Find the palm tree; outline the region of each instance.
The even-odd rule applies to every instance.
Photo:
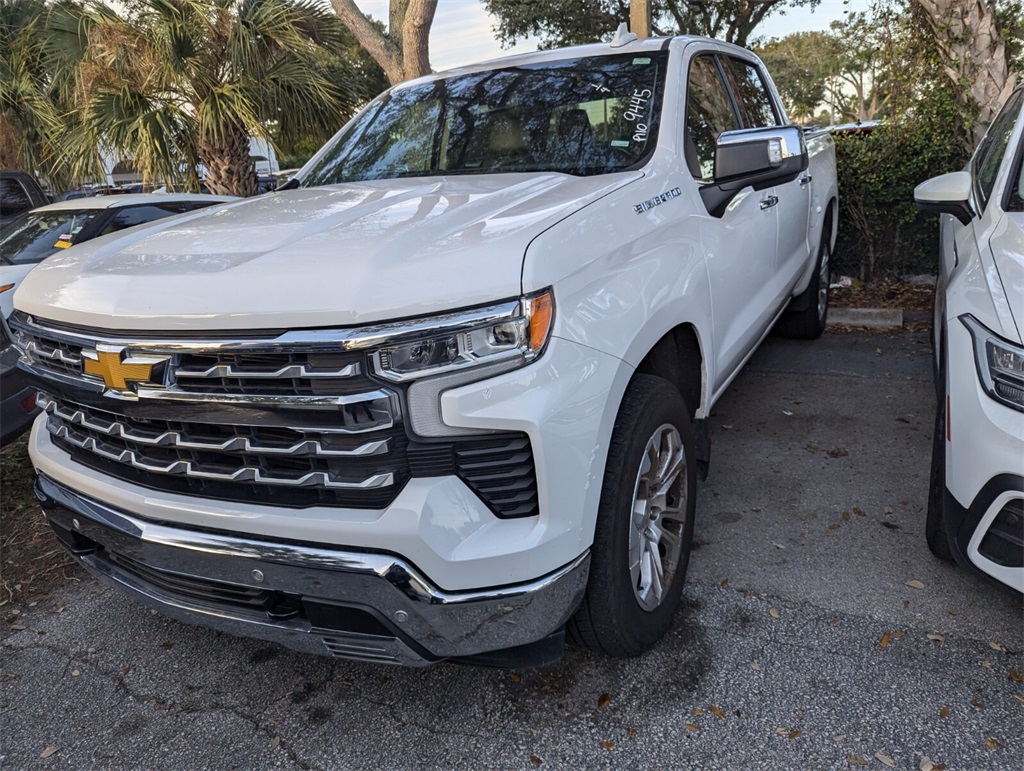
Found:
[[[191,189],[197,189],[196,161],[206,167],[205,181],[212,193],[243,195],[256,194],[256,180],[249,152],[249,136],[284,138],[311,133],[325,138],[338,128],[357,97],[325,75],[343,41],[343,29],[336,17],[314,0],[131,0],[123,17],[98,2],[80,7],[79,28],[88,39],[77,82],[82,128],[67,140],[77,160],[86,160],[91,144],[131,158],[144,177]]]
[[[75,64],[82,54],[76,45],[79,35],[73,26],[70,35],[65,25],[48,25],[49,13],[66,14],[71,0],[61,0],[48,6],[45,0],[3,0],[0,4],[0,167],[22,169],[43,174],[54,187],[71,182],[70,168],[63,144],[69,125],[75,123],[76,113],[68,108],[69,89]],[[92,172],[99,171],[99,156],[94,151],[92,160],[83,159],[80,168]]]

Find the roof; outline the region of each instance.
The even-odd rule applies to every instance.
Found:
[[[663,50],[673,43],[712,43],[718,46],[751,55],[751,52],[724,41],[704,37],[683,35],[671,37],[652,37],[640,39],[618,47],[613,47],[609,41],[561,48],[546,49],[489,60],[462,66],[431,74],[418,79],[399,84],[398,88],[409,84],[440,79],[467,73],[569,59],[618,54],[645,53]]]
[[[241,200],[237,197],[192,193],[142,193],[140,194],[129,194],[93,196],[57,202],[35,208],[32,212],[44,212],[68,210],[101,210],[148,204],[155,204],[171,202],[190,202],[217,203]]]

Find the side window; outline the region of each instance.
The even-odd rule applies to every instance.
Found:
[[[736,58],[722,56],[720,60],[737,103],[744,128],[758,128],[782,125],[774,108],[770,93],[758,68],[751,63]]]
[[[977,196],[982,209],[986,208],[1016,119],[1020,111],[1024,90],[1018,90],[1013,94],[993,121],[975,153],[971,163],[971,170]]]
[[[687,87],[684,150],[688,168],[694,179],[710,181],[713,177],[715,149],[718,136],[723,132],[739,128],[729,97],[712,55],[699,55],[692,60],[688,77]]]
[[[5,216],[17,214],[31,208],[31,202],[20,184],[16,179],[6,178],[0,180],[0,214]]]
[[[114,217],[103,229],[100,235],[104,235],[187,211],[189,205],[182,203],[169,203],[164,204],[127,207],[118,210]]]

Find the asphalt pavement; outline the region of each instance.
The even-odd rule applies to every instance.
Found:
[[[923,537],[934,399],[926,335],[830,332],[814,344],[768,339],[711,415],[712,472],[700,491],[695,546],[682,609],[672,633],[649,654],[634,660],[607,660],[570,647],[561,665],[542,670],[505,671],[443,664],[427,670],[405,670],[305,656],[261,642],[234,638],[164,619],[85,577],[0,627],[0,768],[24,768],[544,768],[919,768],[1004,769],[1024,767],[1024,638],[1021,602],[969,573],[931,558]]]

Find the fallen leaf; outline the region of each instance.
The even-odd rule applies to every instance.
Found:
[[[1023,702],[1024,704],[1024,696],[1014,693],[1016,694],[1012,694],[1013,697],[1019,701]]]
[[[857,755],[847,755],[847,761],[853,765],[864,766],[868,765],[868,761],[862,757]]]
[[[791,740],[798,738],[802,734],[802,730],[794,730],[787,735],[787,738]]]
[[[772,607],[769,612],[772,618],[778,619],[781,618],[781,615],[777,608]]]
[[[538,766],[544,764],[541,758],[535,755],[531,755],[529,759],[533,764]]]
[[[986,737],[984,741],[987,747],[991,750],[1001,749],[1005,746],[999,742],[995,739],[991,737]]]
[[[725,430],[729,430],[734,426],[730,425],[727,425],[723,424],[722,427]]]
[[[983,660],[981,664],[981,666],[987,669],[992,669],[992,662],[988,660]]]
[[[513,682],[521,682],[521,676],[516,673],[512,672],[510,672],[508,676]]]
[[[858,507],[853,507],[853,512],[859,517],[865,517],[866,513]]]
[[[789,728],[782,727],[778,727],[775,730],[776,735],[785,736],[790,732]]]
[[[837,626],[839,624],[839,620],[838,619],[834,619],[829,621],[829,625],[833,627]]]
[[[597,704],[598,708],[602,709],[606,707],[610,702],[612,698],[611,694],[606,692],[601,694],[597,700]]]
[[[1006,648],[998,643],[991,641],[988,643],[991,649],[1004,653],[1008,652]]]
[[[984,707],[983,703],[982,703],[976,699],[971,699],[970,704],[977,709],[983,709]]]
[[[8,627],[12,630],[18,631],[25,630],[26,626],[22,624],[13,624]]]
[[[844,521],[849,521],[851,517],[850,518],[850,514],[847,510],[842,513],[842,517]]]
[[[901,631],[896,631],[892,633],[892,637],[895,638],[901,638],[905,636],[905,632]]]
[[[833,523],[829,525],[829,529],[832,530],[837,530],[842,526],[838,523]]]
[[[709,706],[709,711],[721,719],[726,719],[726,713],[720,708],[714,705]]]
[[[879,642],[879,646],[881,649],[885,649],[889,646],[890,642],[891,636],[889,632],[885,632],[881,637]]]
[[[782,413],[787,416],[792,416],[794,413],[790,411],[786,410],[783,410]]]
[[[696,709],[691,710],[691,715],[696,716],[703,716],[706,714],[704,710],[698,708]]]
[[[635,739],[637,735],[637,729],[631,727],[627,729],[627,737],[630,739]]]
[[[934,633],[927,634],[927,639],[931,641],[935,641],[940,643],[940,646],[944,644],[944,637],[942,634]]]
[[[57,752],[57,748],[53,746],[48,746],[40,753],[40,757],[45,759],[50,757]]]
[[[92,654],[96,653],[97,648],[91,647],[87,649],[87,653]]]
[[[773,546],[774,546],[778,549],[782,550],[787,549],[785,545],[781,543],[773,541]]]
[[[71,672],[71,676],[73,677],[77,677],[81,674],[80,670],[76,669]]]
[[[273,749],[277,748],[280,744],[280,740],[281,741],[279,736],[275,736],[271,741],[269,746]]]
[[[947,614],[951,617],[955,617],[959,614],[957,612],[953,611],[947,611]]]
[[[847,457],[849,454],[848,450],[841,448],[834,448],[827,451],[827,455],[831,458]]]
[[[720,585],[723,587],[727,586],[729,582],[729,578],[726,578],[722,580]]]
[[[160,645],[160,647],[166,650],[169,650],[173,648],[175,644],[174,642],[165,642]]]
[[[837,743],[840,743],[846,739],[846,735],[836,735],[832,737],[833,741]]]
[[[903,608],[905,609],[909,608],[910,604],[910,601],[908,600],[904,600],[903,603]]]
[[[921,756],[919,763],[919,771],[933,771],[934,765],[930,758],[926,756]]]
[[[884,513],[887,514],[892,514],[893,510],[890,506],[886,506],[885,508],[884,506]]]
[[[949,706],[945,706],[940,709],[938,714],[940,718],[947,718],[950,714],[951,711]]]
[[[751,594],[749,590],[745,590],[742,592],[742,596],[745,600],[749,598]]]
[[[601,741],[601,746],[605,749],[609,751],[614,750],[616,745],[612,742],[608,741]]]
[[[749,663],[752,670],[758,671],[762,671],[762,669],[758,662],[756,660]]]
[[[896,765],[893,759],[879,752],[874,753],[874,758],[887,766],[892,767]]]
[[[922,581],[914,579],[915,580],[910,580],[906,582],[906,585],[912,588],[919,589],[923,589],[926,587]]]
[[[1024,683],[1024,677],[1020,676],[1022,675],[1016,671],[1011,669],[1008,673],[1008,678],[1013,682],[1020,684]]]
[[[692,732],[700,732],[700,727],[692,723],[684,722],[684,727]]]

